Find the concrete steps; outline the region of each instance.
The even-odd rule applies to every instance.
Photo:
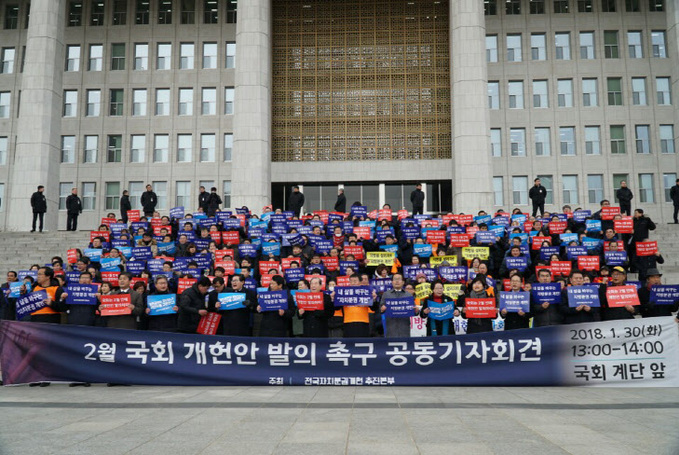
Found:
[[[0,278],[4,282],[8,270],[26,270],[33,264],[46,265],[53,256],[61,256],[65,262],[67,250],[71,248],[85,248],[89,241],[89,231],[83,231],[71,232],[66,231],[31,233],[23,232],[19,233],[13,232],[0,232]]]

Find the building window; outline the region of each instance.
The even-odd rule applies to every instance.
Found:
[[[120,70],[125,70],[125,44],[121,43],[116,44],[112,44],[111,51],[112,51],[111,60],[111,71]]]
[[[491,157],[502,157],[502,148],[501,129],[497,128],[490,129],[490,135]]]
[[[191,206],[191,181],[176,181],[176,202],[175,206],[179,207],[180,206],[187,207]]]
[[[110,89],[110,97],[109,116],[122,116],[124,107],[124,89]]]
[[[661,149],[661,153],[666,154],[675,154],[674,129],[674,125],[659,125],[659,132]]]
[[[650,127],[647,125],[635,125],[635,136],[636,150],[637,154],[651,154],[650,141]]]
[[[554,0],[554,13],[568,13],[570,12],[569,5],[569,0]]]
[[[509,105],[509,109],[524,109],[523,90],[523,81],[509,81],[508,85]]]
[[[67,46],[67,57],[65,71],[70,72],[75,72],[79,71],[80,63],[80,46],[76,45]],[[15,49],[11,48],[12,54],[12,64],[14,55],[13,54],[14,50]],[[3,52],[3,69],[5,60],[4,55],[4,49]]]
[[[14,66],[15,56],[16,52],[14,48],[3,48],[2,51],[0,66],[0,74],[10,74],[14,72]]]
[[[203,54],[202,69],[217,69],[217,43],[203,43]]]
[[[90,45],[89,52],[88,71],[102,71],[103,53],[103,45]]]
[[[167,163],[169,160],[169,135],[154,135],[154,144],[153,163]]]
[[[82,182],[82,206],[83,210],[95,210],[96,206],[96,182]]]
[[[663,183],[665,198],[665,202],[673,202],[670,196],[670,192],[672,187],[676,185],[677,175],[676,173],[663,173]]]
[[[586,155],[601,155],[600,136],[600,126],[585,126],[585,135]]]
[[[510,131],[510,138],[511,156],[518,157],[523,157],[526,155],[525,142],[525,128],[511,128]]]
[[[522,62],[521,43],[521,34],[513,34],[511,35],[507,35],[507,62]]]
[[[587,174],[588,196],[588,203],[595,204],[604,199],[603,180],[603,174]]]
[[[546,127],[535,128],[534,134],[535,146],[535,152],[536,156],[547,156],[551,155],[550,134],[550,128]]]
[[[150,8],[150,0],[136,0],[136,8],[135,23],[138,25],[145,25],[149,24]]]
[[[484,0],[484,15],[489,16],[493,16],[497,15],[497,0]]]
[[[593,12],[593,0],[578,0],[578,12],[583,13],[589,13]]]
[[[503,181],[503,177],[499,176],[500,177],[493,177],[494,204],[496,206],[504,206]]]
[[[602,8],[602,12],[616,12],[616,0],[601,0]]]
[[[628,52],[629,58],[634,59],[644,58],[643,57],[642,37],[641,32],[637,31],[630,31],[627,33],[628,45]]]
[[[229,133],[228,133],[224,135],[224,148],[223,159],[228,162],[232,160],[233,146],[233,134]]]
[[[499,88],[499,82],[495,81],[489,81],[487,86],[488,96],[488,107],[491,109],[499,109],[500,105]]]
[[[7,163],[8,149],[8,138],[6,137],[0,137],[0,165],[6,165]]]
[[[237,23],[237,1],[239,0],[227,0],[226,9],[227,7],[226,19],[226,23],[230,23],[234,24]]]
[[[179,89],[179,115],[193,115],[193,89],[186,88],[184,89]]]
[[[640,203],[654,203],[654,189],[653,174],[647,173],[639,173],[639,187]]]
[[[486,61],[492,63],[498,62],[498,39],[497,35],[487,35],[485,40],[486,46]],[[227,48],[227,59],[228,57],[228,46]],[[229,68],[228,63],[226,68]]]
[[[646,88],[646,78],[632,78],[632,89],[633,105],[647,105]]]
[[[531,34],[531,58],[535,61],[546,60],[546,35],[542,33],[537,34]]]
[[[195,45],[192,43],[180,43],[180,69],[186,70],[194,68],[194,51]]]
[[[105,182],[105,210],[118,210],[121,191],[120,186],[120,182]]]
[[[615,59],[619,58],[619,50],[618,35],[618,31],[604,31],[604,40],[605,58],[610,59]]]
[[[231,207],[231,194],[232,196],[231,181],[229,180],[225,180],[227,181],[223,181],[223,207]]]
[[[229,115],[234,113],[234,107],[235,89],[232,87],[225,87],[225,98],[224,113]]]
[[[571,60],[570,41],[570,33],[555,33],[555,52],[557,60]]]
[[[579,203],[578,192],[578,188],[577,175],[563,175],[562,178],[562,184],[563,204],[575,204]]]
[[[4,211],[5,196],[4,193],[5,185],[4,183],[0,183],[0,211]]]
[[[170,116],[170,89],[156,89],[156,93],[155,116]]]
[[[626,154],[625,133],[625,125],[610,125],[611,154]]]
[[[218,24],[218,4],[217,0],[204,0],[204,9],[203,7],[204,18],[203,20],[204,24]]]
[[[200,162],[215,162],[216,136],[213,134],[201,134]]]
[[[640,12],[640,0],[625,0],[626,7],[626,11],[629,12]]]
[[[140,181],[130,181],[128,184],[130,200],[130,205],[133,210],[141,208],[141,204],[140,199],[145,187],[144,182]]]
[[[528,176],[512,176],[512,185],[513,205],[528,205]]]
[[[553,175],[536,175],[541,181],[541,185],[545,187],[546,191],[545,202],[547,204],[553,204]]]
[[[10,118],[11,98],[11,92],[0,92],[0,118]]]
[[[618,106],[623,105],[622,92],[621,78],[607,78],[608,100],[608,105],[613,106]]]
[[[133,92],[133,116],[147,116],[147,89],[134,89]]]
[[[77,90],[65,90],[63,97],[64,102],[63,109],[63,117],[69,118],[76,117],[77,113],[78,94]]]
[[[505,0],[506,10],[506,14],[509,15],[517,15],[521,14],[521,0]]]
[[[61,145],[61,163],[68,164],[75,164],[75,136],[62,136]]]
[[[145,160],[145,151],[146,141],[145,135],[131,135],[130,152],[130,163],[143,163]]]
[[[135,44],[134,70],[148,70],[148,44],[144,43]]]
[[[236,42],[226,42],[226,51],[225,68],[235,68],[236,62]],[[495,61],[497,61],[497,38],[496,36],[495,51]]]
[[[93,0],[91,3],[91,9],[90,26],[104,26],[105,4],[104,0],[98,1],[100,0]]]
[[[530,0],[529,4],[530,6],[530,14],[545,14],[545,0]]]
[[[181,24],[195,24],[195,0],[179,0],[181,8]]]
[[[80,26],[82,25],[83,3],[82,1],[69,1],[68,20],[68,27]],[[18,16],[18,10],[17,13]]]
[[[156,194],[157,198],[157,202],[156,209],[159,210],[165,210],[169,207],[167,205],[168,200],[167,189],[167,181],[152,181],[153,190]]]
[[[533,83],[533,108],[545,108],[549,107],[548,88],[548,84],[546,80],[534,80]]]
[[[158,7],[158,21],[157,21],[159,25],[167,25],[172,24],[172,0],[160,0]]]
[[[658,58],[666,58],[666,48],[665,31],[652,31],[651,35],[652,49],[652,53],[653,57]]]
[[[95,135],[89,136],[84,136],[84,146],[83,163],[97,163],[98,147],[98,141],[99,137]]]
[[[657,101],[658,105],[672,105],[671,94],[670,78],[666,77],[656,77],[656,89]]]
[[[665,9],[665,0],[649,0],[649,10],[652,12],[663,12]]]
[[[203,88],[201,96],[201,111],[202,115],[216,115],[216,88]]]
[[[113,4],[113,10],[112,25],[126,25],[127,11],[127,0],[115,0]]]
[[[120,163],[122,160],[122,135],[108,135],[107,158],[107,162],[111,163],[113,162]]]
[[[572,156],[576,155],[575,138],[575,127],[559,127],[560,145],[560,152],[562,156]]]
[[[177,138],[177,162],[192,162],[192,134],[180,134]]]
[[[594,32],[580,32],[579,36],[580,42],[580,59],[594,59],[596,54],[595,55],[594,36]]]
[[[573,107],[573,83],[572,79],[560,79],[557,81],[558,99],[558,107],[568,108]]]
[[[157,61],[156,68],[159,70],[169,70],[171,65],[171,51],[172,45],[169,43],[159,43],[157,46]]]
[[[587,78],[582,80],[583,106],[588,107],[598,106],[597,82],[597,78]]]
[[[66,210],[66,201],[67,197],[71,194],[71,191],[73,187],[73,182],[60,182],[59,187],[59,210]]]

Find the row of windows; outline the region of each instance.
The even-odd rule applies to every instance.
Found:
[[[196,206],[197,202],[193,200],[192,191],[193,183],[189,181],[175,181],[174,194],[168,194],[168,181],[153,181],[151,183],[158,200],[156,210],[169,210],[168,201],[174,199],[174,206],[183,206],[188,209]],[[120,182],[104,182],[104,210],[120,210],[120,199],[123,189]],[[83,210],[96,210],[97,202],[97,182],[82,182],[80,196],[83,203]],[[129,181],[125,188],[129,191],[132,210],[142,209],[140,199],[147,182],[141,181]],[[66,210],[66,198],[71,194],[71,190],[75,187],[73,182],[59,182],[59,210]],[[223,207],[231,207],[231,180],[222,180]],[[216,186],[214,180],[200,180],[198,187],[212,188]],[[0,196],[4,188],[0,185]]]
[[[623,90],[623,79],[619,77],[607,77],[606,82],[607,106],[620,106],[625,104],[625,98],[635,106],[645,106],[653,103],[648,98],[647,77],[632,77],[630,85]],[[574,86],[573,79],[556,79],[556,87],[552,86],[548,80],[532,80],[532,108],[548,108],[554,103],[550,99],[550,92],[556,88],[556,105],[560,108],[569,108],[574,107]],[[527,106],[524,101],[525,85],[523,80],[507,81],[507,96],[505,100],[509,109],[523,109]],[[582,107],[595,107],[600,105],[598,78],[583,78],[581,81]],[[670,77],[655,77],[655,103],[659,106],[668,106],[672,104]],[[489,81],[487,88],[489,109],[501,109],[501,90],[499,81]],[[631,96],[623,97],[623,93],[631,93]]]
[[[625,181],[634,192],[637,197],[637,201],[641,203],[655,203],[660,201],[656,201],[655,188],[655,175],[651,173],[638,173],[636,182],[631,182],[628,174],[612,174],[612,187],[606,188],[603,174],[589,174],[585,176],[587,185],[584,201],[580,197],[579,175],[561,175],[560,180],[561,197],[560,201],[555,201],[554,189],[555,183],[553,175],[538,175],[542,185],[547,189],[546,204],[580,204],[585,203],[598,205],[601,200],[613,196],[616,202],[615,192],[620,187],[620,182]],[[494,206],[515,205],[526,205],[530,203],[528,195],[529,189],[529,176],[511,176],[511,197],[506,200],[504,190],[505,178],[501,176],[493,177],[494,199]],[[661,177],[664,194],[661,201],[672,202],[670,195],[670,189],[674,186],[677,177],[677,173],[663,173]],[[634,186],[635,183],[639,184],[635,190]]]
[[[558,127],[558,153],[563,156],[574,156],[578,154],[578,141],[576,135],[576,128],[572,126]],[[650,154],[658,150],[653,142],[650,125],[634,125],[634,148],[637,154]],[[533,131],[533,147],[535,156],[552,156],[552,130],[548,127],[536,127]],[[513,157],[527,157],[527,141],[525,128],[510,128],[508,137],[509,143],[509,155]],[[610,125],[609,130],[609,150],[611,154],[618,155],[627,153],[626,129],[625,125]],[[601,126],[585,126],[584,131],[584,149],[586,155],[602,155]],[[659,147],[661,154],[675,154],[674,125],[660,125],[658,129]],[[492,157],[501,157],[503,153],[503,137],[501,128],[491,128],[490,133],[490,148]]]
[[[657,58],[667,58],[666,34],[664,30],[654,30],[650,32],[650,49],[646,49],[642,31],[630,31],[626,32],[627,42],[627,52],[621,52],[621,46],[619,36],[620,32],[616,30],[605,30],[603,34],[603,42],[597,46],[595,31],[583,31],[578,33],[579,55],[580,59],[585,60],[596,59],[603,48],[603,54],[606,59],[617,59],[624,55],[631,59],[641,59],[648,55]],[[572,48],[570,32],[555,32],[553,46],[554,59],[559,60],[571,60],[575,55]],[[528,58],[523,53],[523,34],[506,34],[505,62],[520,62]],[[547,35],[543,33],[530,33],[530,61],[544,61],[548,59]],[[486,62],[495,63],[499,61],[498,35],[486,35]]]
[[[530,14],[546,14],[550,12],[557,14],[565,14],[570,13],[576,10],[580,13],[591,13],[595,11],[595,5],[599,3],[601,12],[608,13],[622,11],[622,6],[618,6],[618,2],[624,2],[625,12],[642,12],[646,7],[649,12],[661,12],[665,10],[665,0],[553,0],[549,1],[545,0],[484,0],[484,11],[486,16],[492,16],[496,15],[503,10],[506,15],[520,15],[525,11],[524,2],[528,3],[528,10]]]
[[[131,163],[143,163],[147,162],[160,163],[176,162],[183,163],[196,161],[201,162],[216,162],[217,158],[216,153],[218,145],[216,134],[199,134],[196,139],[198,143],[194,144],[194,134],[178,134],[176,137],[174,157],[170,145],[170,134],[156,134],[151,137],[142,134],[130,136],[128,142],[124,144],[123,135],[107,135],[106,149],[103,161],[110,163],[120,163],[124,161]],[[84,163],[96,163],[102,160],[100,156],[100,137],[96,135],[85,135],[82,140],[82,155],[78,158],[79,153],[76,136],[66,135],[61,137],[61,163],[67,164]],[[231,161],[234,141],[233,134],[227,132],[223,138],[222,161]],[[194,157],[194,149],[199,145],[198,156]],[[149,144],[152,148],[150,156],[146,157]],[[6,141],[4,156],[6,161]],[[2,157],[2,149],[0,149],[0,157]]]

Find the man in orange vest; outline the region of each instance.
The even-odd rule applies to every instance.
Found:
[[[370,310],[376,311],[378,303],[376,294],[373,290],[373,304],[371,307],[361,306],[345,306],[342,308],[344,321],[343,328],[344,337],[370,337]],[[361,286],[359,274],[354,274],[350,276],[349,283],[350,286]],[[334,292],[332,296],[334,298]]]
[[[49,298],[47,306],[31,314],[30,322],[35,322],[52,323],[59,324],[61,321],[61,314],[58,310],[61,302],[67,296],[63,291],[54,278],[54,272],[52,268],[48,267],[41,267],[37,273],[36,285],[32,291],[35,292],[45,290]]]

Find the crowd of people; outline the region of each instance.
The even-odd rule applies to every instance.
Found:
[[[25,296],[43,290],[49,295],[45,306],[25,316],[24,321],[203,334],[201,322],[212,313],[220,315],[216,333],[230,336],[309,337],[434,336],[516,329],[562,324],[670,315],[679,309],[679,299],[659,301],[654,289],[661,284],[663,256],[648,236],[657,226],[640,208],[629,217],[605,200],[596,213],[565,205],[560,213],[545,213],[540,182],[536,180],[534,210],[541,214],[499,210],[494,213],[423,215],[424,194],[418,186],[411,195],[412,211],[368,208],[357,202],[348,207],[341,189],[333,212],[300,213],[305,197],[295,186],[285,208],[265,207],[259,215],[242,206],[233,213],[219,208],[222,203],[214,187],[209,194],[201,187],[197,212],[188,213],[180,206],[163,216],[155,210],[157,198],[149,185],[141,200],[144,212],[132,211],[128,201],[121,205],[121,217],[109,214],[92,234],[87,248],[70,248],[66,259],[57,255],[46,265],[37,264],[22,273],[10,271],[0,293],[1,318],[18,319],[17,303]],[[76,304],[68,299],[69,288],[97,283],[96,305]],[[103,311],[105,296],[130,294],[125,314],[108,315]],[[608,290],[635,285],[638,301],[614,306]],[[343,286],[367,291],[369,303],[339,304]],[[156,316],[150,303],[157,296],[177,296],[171,311]],[[282,291],[287,298],[284,306],[271,309],[262,299],[263,294]],[[299,303],[302,292],[322,296],[313,309]],[[591,289],[574,304],[573,289]],[[239,294],[238,306],[227,305],[228,294]],[[403,305],[400,312],[391,312],[393,301]],[[628,281],[628,272],[638,274],[637,281]],[[69,219],[69,229],[75,229],[74,220]]]

